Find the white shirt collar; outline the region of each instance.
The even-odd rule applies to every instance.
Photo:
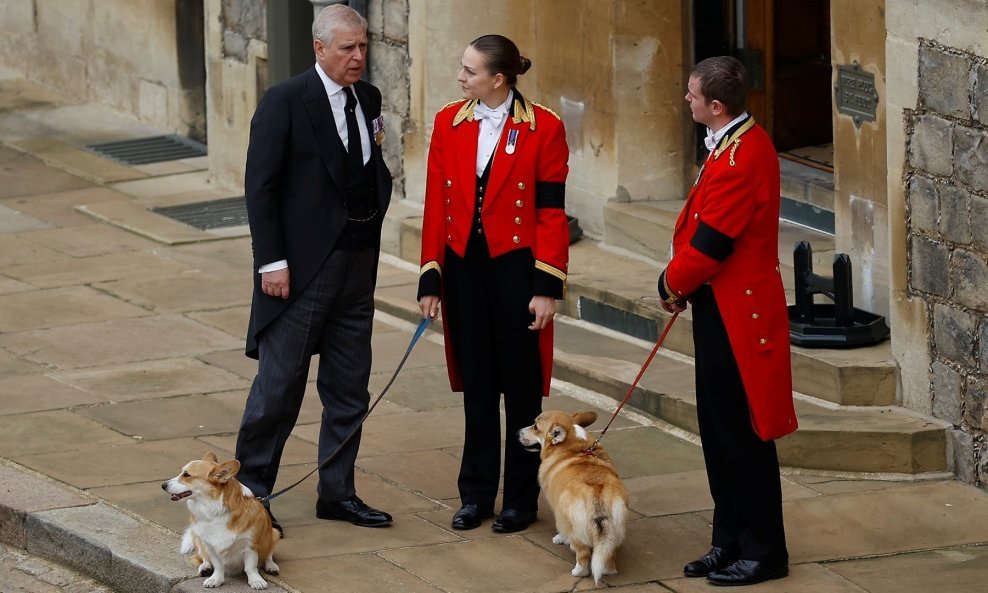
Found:
[[[318,63],[315,64],[315,69],[321,80],[326,90],[328,96],[332,96],[341,91],[344,87],[333,80],[326,74]]]
[[[507,113],[512,100],[514,95],[513,89],[510,89],[506,100],[501,104],[495,107],[490,107],[486,105],[483,101],[478,101],[479,105],[487,108],[493,111],[499,111],[503,113]]]
[[[715,149],[726,134],[733,126],[743,121],[750,116],[746,111],[732,120],[727,124],[715,132],[708,128],[706,137],[704,141],[707,149],[711,151]]]

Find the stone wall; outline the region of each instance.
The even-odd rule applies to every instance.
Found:
[[[394,178],[393,200],[402,200],[405,195],[404,153],[406,133],[411,131],[412,125],[408,116],[410,108],[410,60],[408,47],[409,37],[409,11],[408,0],[369,0],[368,5],[368,34],[370,47],[368,53],[368,79],[382,90],[383,102],[382,108],[386,126],[385,141],[383,145],[384,157]]]
[[[0,0],[0,65],[81,101],[101,104],[132,116],[143,123],[201,140],[205,140],[205,105],[202,27],[202,0],[74,0]]]
[[[988,428],[988,59],[984,56],[947,46],[928,39],[918,40],[918,101],[915,109],[906,111],[908,162],[905,170],[909,293],[926,304],[928,324],[928,348],[931,353],[930,378],[933,415],[954,425],[955,467],[960,478],[984,486],[988,481],[988,456],[985,451]]]

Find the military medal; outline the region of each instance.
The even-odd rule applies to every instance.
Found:
[[[509,133],[505,150],[506,154],[512,155],[515,151],[519,133],[518,129],[511,129]]]
[[[372,121],[373,132],[376,144],[379,146],[383,143],[385,136],[384,116],[382,115]]]

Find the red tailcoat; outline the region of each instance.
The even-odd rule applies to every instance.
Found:
[[[727,136],[707,159],[676,223],[673,240],[674,255],[662,277],[660,291],[685,299],[705,282],[710,284],[725,325],[747,396],[752,425],[758,437],[767,441],[785,436],[798,428],[793,403],[787,305],[778,260],[778,233],[780,202],[780,176],[777,154],[767,134],[749,118],[734,133]]]
[[[562,297],[538,291],[540,276],[563,287],[567,276],[569,236],[567,218],[564,211],[564,186],[568,171],[568,151],[563,124],[555,113],[523,98],[516,92],[511,112],[505,122],[493,159],[481,215],[484,233],[492,259],[516,249],[531,249],[535,258],[536,294]],[[465,256],[473,221],[477,186],[476,164],[479,124],[473,117],[474,101],[460,100],[447,105],[436,114],[429,152],[422,237],[421,272],[424,276],[432,270],[442,273],[447,245],[461,257]],[[548,395],[551,377],[553,327],[552,322],[540,331],[539,341],[544,395]],[[447,326],[445,344],[450,382],[453,391],[462,391],[460,372]],[[443,301],[443,318],[448,320]]]

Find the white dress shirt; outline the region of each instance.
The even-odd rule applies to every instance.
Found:
[[[348,137],[345,113],[346,95],[343,87],[328,77],[317,63],[315,69],[325,87],[339,136],[343,143],[344,147],[348,147]],[[370,159],[371,151],[370,143],[371,139],[366,125],[366,121],[358,98],[355,112],[360,135],[362,154],[362,161],[365,165]],[[287,260],[281,260],[261,266],[258,270],[259,274],[287,268],[288,264]],[[354,96],[357,96],[354,89]]]
[[[508,108],[513,98],[513,90],[509,90],[508,98],[500,105],[494,108],[489,107],[480,100],[474,108],[474,118],[480,121],[476,167],[477,177],[481,176],[497,147],[500,135],[504,128],[505,122],[508,117]]]

